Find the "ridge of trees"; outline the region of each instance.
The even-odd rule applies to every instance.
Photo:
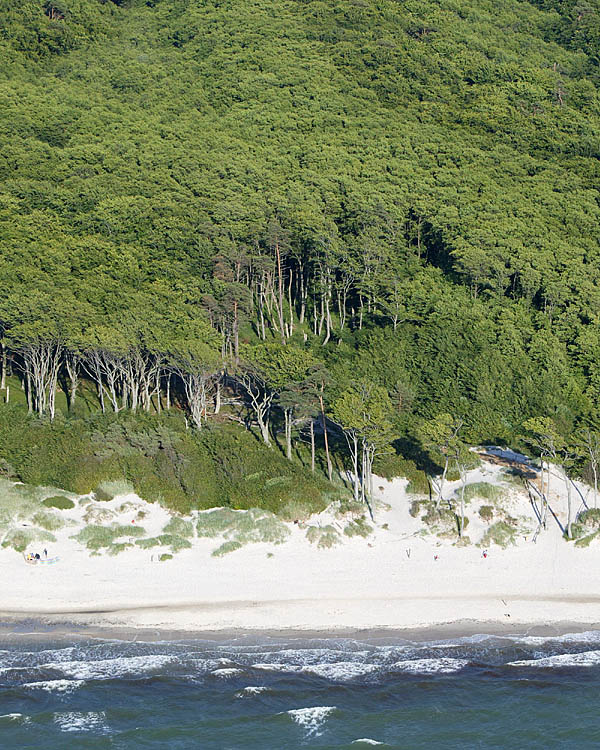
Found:
[[[424,423],[446,413],[461,421],[466,442],[515,442],[526,419],[549,417],[565,437],[598,422],[600,281],[598,168],[600,121],[597,69],[597,3],[489,1],[485,0],[336,3],[332,0],[240,2],[30,0],[17,6],[0,0],[0,98],[5,116],[0,127],[0,336],[3,386],[9,369],[21,376],[30,411],[54,418],[56,389],[63,386],[75,404],[81,378],[94,382],[100,411],[184,409],[190,425],[199,430],[225,402],[243,405],[242,421],[255,423],[265,445],[281,427],[288,458],[297,434],[329,458],[328,429],[346,437],[356,497],[367,497],[376,455],[418,450]]]

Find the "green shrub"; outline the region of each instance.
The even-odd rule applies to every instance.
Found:
[[[94,491],[95,499],[101,501],[109,501],[120,495],[126,495],[134,492],[134,488],[131,483],[123,479],[124,480],[106,480],[100,483]]]
[[[10,463],[3,458],[0,458],[0,476],[10,480],[17,480],[18,476],[13,467]]]
[[[186,430],[181,416],[175,413],[152,415],[140,412],[134,415],[129,413],[58,416],[52,423],[27,415],[21,408],[0,404],[0,459],[10,463],[17,477],[31,485],[60,487],[78,494],[86,494],[95,489],[97,498],[107,500],[121,493],[134,491],[146,501],[157,502],[185,516],[193,509],[205,509],[224,506],[244,510],[259,507],[292,520],[322,511],[333,500],[345,491],[333,489],[323,476],[285,458],[256,441],[253,435],[232,425],[209,427],[200,433]]]
[[[307,540],[312,544],[316,544],[318,548],[322,548],[323,549],[332,547],[340,542],[340,536],[336,529],[331,525],[327,525],[323,527],[317,526],[309,526],[306,533]]]
[[[576,522],[572,524],[572,533],[574,540],[583,537],[591,531],[594,531],[600,528],[600,509],[592,509],[594,508],[581,512],[578,516]]]
[[[133,525],[129,526],[114,524],[110,526],[88,525],[77,534],[71,537],[86,546],[88,549],[96,552],[102,549],[111,547],[116,540],[125,537],[140,537],[144,536],[146,532],[142,527]]]
[[[456,513],[445,506],[440,505],[437,509],[433,503],[429,503],[428,505],[426,514],[422,518],[423,522],[429,526],[432,526],[436,524],[446,524],[454,525],[456,521]]]
[[[163,533],[168,534],[172,534],[181,537],[190,538],[194,536],[194,527],[192,522],[174,516],[166,525],[163,530]]]
[[[516,544],[516,535],[517,531],[515,527],[504,521],[498,521],[485,532],[479,546],[486,547],[491,546],[491,544],[495,544],[503,548]]]
[[[62,496],[54,496],[47,498],[42,501],[43,505],[50,508],[54,508],[58,509],[65,510],[71,509],[75,507],[75,503],[67,497],[60,495]]]
[[[236,518],[239,512],[226,508],[222,508],[214,510],[198,513],[196,529],[198,537],[215,537],[224,533],[235,525]]]
[[[358,518],[349,523],[344,529],[344,534],[349,537],[359,536],[366,538],[374,529],[368,524],[364,518]]]
[[[471,540],[469,536],[463,535],[464,536],[458,538],[454,546],[461,547],[466,547],[471,545]]]
[[[219,557],[229,553],[238,550],[243,546],[239,541],[231,540],[226,542],[225,542],[217,548],[212,552],[212,556]]]
[[[350,498],[345,498],[339,501],[338,509],[335,515],[339,518],[342,518],[346,516],[357,517],[363,517],[365,512],[365,504]]]
[[[62,528],[65,524],[63,520],[59,515],[46,511],[40,510],[31,518],[34,524],[48,531],[55,531]]]
[[[409,515],[414,518],[418,518],[420,514],[421,510],[422,501],[416,500],[411,503],[409,510]]]
[[[152,537],[154,538],[149,538],[139,539],[135,541],[135,545],[143,549],[149,549],[161,545],[160,540],[156,537]]]
[[[198,537],[215,537],[221,535],[238,541],[242,544],[264,542],[281,543],[289,536],[290,532],[287,526],[273,514],[261,509],[254,508],[247,511],[233,511],[227,508],[223,508],[212,511],[199,513],[197,523],[197,531]]]
[[[465,501],[470,501],[476,498],[485,499],[491,501],[497,501],[501,499],[504,494],[501,488],[490,483],[484,482],[477,482],[469,484],[465,485],[464,495]]]
[[[389,481],[397,477],[408,477],[412,472],[417,471],[416,467],[413,461],[408,460],[396,453],[387,453],[375,458],[373,466],[373,472],[378,476],[383,477]]]
[[[479,514],[482,520],[488,523],[492,521],[494,517],[494,507],[487,505],[482,505],[479,510]]]
[[[295,500],[290,500],[278,510],[277,516],[286,522],[301,521],[305,521],[313,515],[313,508],[308,504]]]
[[[429,496],[430,492],[430,486],[429,481],[425,472],[419,472],[408,479],[409,481],[406,488],[406,493],[412,495]]]
[[[161,534],[158,538],[162,546],[169,546],[174,553],[184,549],[191,548],[192,544],[187,538],[173,534]]]
[[[584,548],[589,546],[591,542],[595,539],[600,535],[600,531],[597,531],[577,539],[574,546]]]
[[[173,534],[162,534],[156,537],[142,539],[136,540],[135,545],[143,549],[149,549],[157,546],[170,547],[172,552],[175,553],[183,549],[191,548],[192,545],[190,541],[184,537]]]
[[[173,555],[168,553],[162,553],[159,557],[159,561],[164,562],[162,561],[167,561],[173,559]]]
[[[84,515],[83,516],[83,521],[87,524],[93,524],[102,525],[107,523],[116,518],[116,514],[108,508],[99,507],[95,504],[93,504],[88,506]]]
[[[6,533],[2,542],[2,548],[11,548],[21,552],[25,551],[27,547],[35,543],[56,542],[56,537],[50,533],[44,530],[33,528],[13,528]]]
[[[120,543],[114,543],[109,546],[106,553],[112,556],[115,556],[122,552],[126,549],[135,546],[131,543],[127,542],[122,542]]]

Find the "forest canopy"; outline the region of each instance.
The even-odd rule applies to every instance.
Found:
[[[528,417],[549,416],[565,433],[598,420],[600,333],[599,170],[600,142],[600,9],[597,0],[582,5],[570,0],[408,0],[226,0],[30,0],[17,4],[0,0],[0,243],[2,385],[10,373],[21,380],[30,412],[54,419],[56,391],[61,382],[72,406],[81,380],[94,384],[102,413],[180,408],[191,425],[201,429],[228,399],[244,405],[246,426],[255,425],[266,444],[281,430],[288,458],[295,433],[323,452],[327,426],[347,438],[350,462],[372,461],[375,455],[415,446],[422,422],[446,413],[462,418],[470,442],[515,441]]]

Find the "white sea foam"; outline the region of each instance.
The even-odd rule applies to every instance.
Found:
[[[50,668],[62,672],[65,676],[73,679],[86,680],[95,679],[100,680],[105,679],[142,676],[173,661],[174,657],[165,655],[146,655],[91,661],[52,662],[41,666],[45,668]]]
[[[211,674],[218,677],[229,677],[241,674],[243,673],[243,670],[238,668],[228,667],[230,668],[222,668],[214,670]]]
[[[596,650],[579,653],[569,654],[562,654],[538,659],[526,660],[521,660],[508,663],[508,666],[546,668],[579,666],[586,667],[591,667],[600,665],[600,651]]]
[[[336,710],[336,706],[320,706],[316,707],[310,707],[290,710],[286,712],[293,720],[305,730],[307,737],[316,737],[321,735],[323,726],[325,722],[332,712]]]
[[[266,671],[285,672],[298,672],[303,671],[304,667],[297,665],[288,664],[282,663],[256,663],[252,665],[252,668]]]
[[[49,692],[64,693],[70,693],[86,683],[82,680],[74,680],[58,679],[56,680],[51,680],[36,682],[24,683],[22,687],[32,689],[37,689]]]
[[[355,740],[350,744],[363,744],[375,746],[378,745],[382,745],[385,743],[368,738],[360,738]]]
[[[326,679],[337,681],[348,681],[372,673],[381,669],[380,665],[370,664],[359,662],[346,661],[346,662],[327,663],[318,665],[312,665],[303,669],[304,672],[313,674]]]
[[[337,662],[349,657],[352,658],[368,657],[370,652],[365,650],[355,650],[351,648],[344,649],[330,648],[312,648],[308,649],[282,649],[272,652],[261,652],[253,654],[255,658],[263,657],[266,664],[271,659],[278,664],[284,662],[300,665],[320,664],[330,662]]]
[[[10,714],[0,715],[0,720],[5,719],[11,721],[18,721],[24,718],[22,713],[8,713]]]
[[[239,691],[235,693],[235,698],[244,698],[260,694],[265,692],[269,692],[269,688],[264,686],[248,686]]]
[[[63,732],[92,732],[104,734],[109,730],[105,720],[105,716],[104,712],[60,712],[54,714],[54,720]]]
[[[551,636],[531,636],[527,635],[519,636],[504,636],[507,638],[521,645],[532,646],[542,646],[548,644],[590,643],[590,644],[600,642],[600,631],[586,631],[579,633],[569,633],[561,635]]]
[[[392,665],[391,669],[398,671],[414,674],[448,674],[460,671],[469,664],[469,660],[465,659],[449,658],[425,658],[421,659],[399,661]]]

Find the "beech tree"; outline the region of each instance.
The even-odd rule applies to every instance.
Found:
[[[431,451],[436,459],[441,459],[443,470],[437,488],[437,492],[435,500],[435,507],[438,508],[440,503],[443,499],[443,493],[448,469],[452,460],[458,462],[464,454],[464,444],[458,435],[465,424],[463,419],[444,412],[431,420],[425,421],[420,425],[419,432],[423,447],[427,450]]]
[[[352,463],[352,477],[354,500],[367,503],[371,517],[374,517],[371,502],[373,493],[372,470],[374,457],[388,450],[393,436],[393,426],[390,419],[392,405],[387,391],[380,386],[367,382],[360,382],[354,384],[340,395],[331,405],[331,418],[341,429],[347,442]]]
[[[578,454],[577,448],[560,433],[554,420],[548,417],[535,417],[524,421],[523,426],[526,431],[525,440],[540,453],[541,465],[541,492],[543,500],[543,511],[540,523],[546,528],[551,462],[555,464],[561,473],[567,493],[567,515],[566,532],[567,538],[571,539],[573,518],[572,507],[572,496],[573,482],[568,472],[574,467]],[[544,484],[544,466],[546,470],[546,481]]]

